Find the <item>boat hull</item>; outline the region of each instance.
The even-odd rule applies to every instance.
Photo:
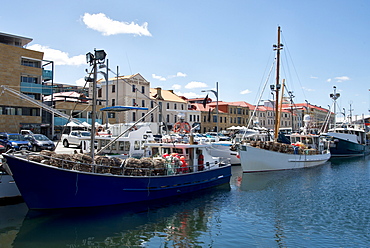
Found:
[[[12,176],[10,175],[4,174],[6,175],[0,174],[0,200],[9,200],[13,198],[21,197],[21,193],[20,193],[16,184]]]
[[[188,193],[223,184],[229,183],[231,174],[231,166],[229,165],[205,171],[192,173],[167,176],[127,176],[107,174],[99,174],[70,170],[63,169],[27,160],[27,159],[5,154],[4,156],[22,195],[24,200],[30,209],[76,208],[79,207],[90,207],[131,203],[136,202],[153,200]]]
[[[336,137],[334,142],[330,147],[330,151],[332,155],[332,157],[350,157],[363,156],[369,154],[370,154],[370,146],[356,143],[342,139]]]
[[[294,169],[305,168],[317,166],[325,163],[330,157],[330,153],[319,154],[315,155],[297,154],[282,153],[263,149],[258,148],[247,145],[242,145],[239,151],[240,159],[243,172],[257,172],[272,171]]]
[[[210,153],[212,156],[225,158],[229,159],[230,163],[234,165],[239,164],[240,164],[240,159],[238,156],[238,152],[236,151],[231,151],[230,149],[232,145],[232,143],[227,141],[223,142],[223,141],[219,142],[212,142],[211,144]]]

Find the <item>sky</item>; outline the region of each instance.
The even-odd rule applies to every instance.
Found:
[[[241,101],[256,104],[262,100],[273,100],[270,85],[275,83],[275,74],[273,45],[277,43],[277,27],[281,26],[281,42],[284,46],[281,52],[281,65],[280,78],[285,79],[287,91],[292,91],[295,103],[308,103],[327,108],[332,105],[332,99],[328,96],[335,91],[341,95],[337,100],[336,112],[360,116],[370,114],[370,17],[368,13],[370,6],[370,0],[317,0],[303,1],[235,0],[223,1],[217,0],[189,1],[164,0],[106,1],[86,0],[61,0],[47,1],[36,0],[32,1],[6,1],[1,4],[0,21],[0,32],[17,35],[34,39],[26,48],[45,52],[44,59],[55,61],[55,83],[84,85],[85,70],[90,68],[85,59],[86,53],[102,49],[106,50],[109,68],[113,71],[119,70],[119,75],[129,75],[140,73],[153,87],[161,87],[166,90],[173,90],[176,94],[190,98],[203,97],[207,94],[201,90],[215,90],[217,82],[219,100],[228,102]],[[209,91],[209,97],[216,101],[215,94]]]

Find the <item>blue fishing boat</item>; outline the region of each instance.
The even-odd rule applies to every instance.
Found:
[[[193,192],[222,184],[229,183],[231,172],[231,165],[211,156],[207,151],[207,145],[189,144],[155,143],[150,143],[148,147],[155,156],[154,158],[145,158],[137,159],[131,158],[124,160],[112,157],[95,156],[95,162],[86,163],[82,160],[89,161],[89,156],[84,154],[63,155],[48,151],[41,152],[40,155],[22,154],[23,153],[3,154],[8,166],[27,206],[31,209],[45,209],[91,207],[148,201]],[[200,154],[204,155],[204,160],[199,160]]]

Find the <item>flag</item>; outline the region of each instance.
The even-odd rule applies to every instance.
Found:
[[[208,101],[208,93],[207,96],[204,98],[203,103],[203,107],[205,108]]]

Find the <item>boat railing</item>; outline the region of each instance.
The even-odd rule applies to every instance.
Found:
[[[85,154],[55,154],[51,156],[43,154],[29,153],[25,155],[27,160],[41,163],[46,165],[53,166],[64,169],[101,174],[107,174],[131,176],[156,176],[173,175],[191,173],[205,171],[224,166],[226,163],[218,161],[197,165],[185,165],[170,163],[167,162],[163,159],[144,157],[140,159],[133,158],[121,159],[116,157],[96,156],[94,162],[92,162],[91,157]]]
[[[323,154],[328,152],[328,150],[326,149],[316,149],[308,146],[302,143],[287,144],[271,141],[250,141],[248,142],[247,142],[250,146],[266,150],[269,150],[283,153],[294,154],[306,155]]]

